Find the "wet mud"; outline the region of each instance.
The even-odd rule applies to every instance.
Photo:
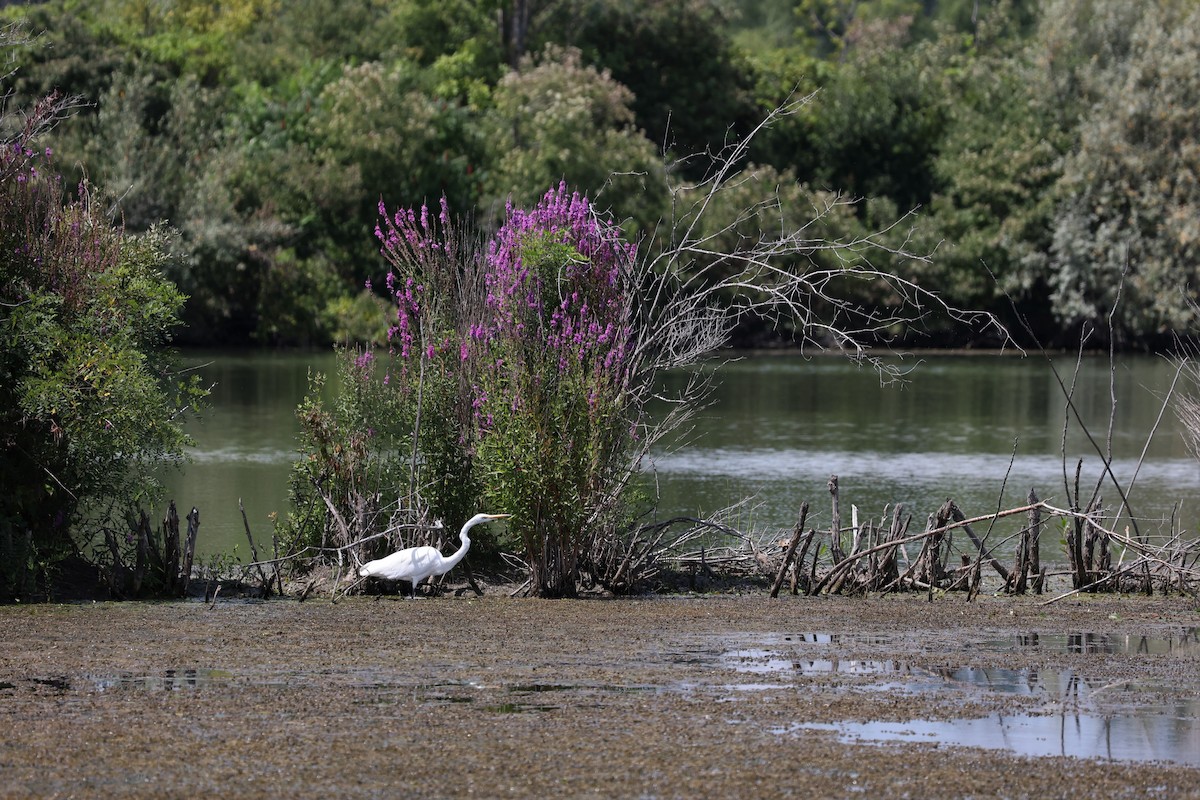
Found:
[[[497,596],[248,602],[106,603],[0,608],[0,797],[492,797],[1147,797],[1200,797],[1200,726],[1200,616],[1195,601],[1176,598],[1074,598],[1046,607],[1033,598],[844,598],[768,598],[753,594],[544,601]]]

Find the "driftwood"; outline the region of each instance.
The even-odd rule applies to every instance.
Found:
[[[1029,586],[1029,577],[1031,573],[1035,576],[1034,581],[1035,592],[1041,593],[1043,578],[1040,574],[1040,561],[1039,546],[1041,527],[1041,507],[1034,507],[1028,513],[1028,524],[1019,534],[1016,548],[1014,570],[1005,585],[1005,591],[1015,594],[1022,595],[1026,593]],[[1029,505],[1035,505],[1038,501],[1036,491],[1031,489],[1028,498]]]
[[[962,512],[953,501],[948,501],[950,518],[959,523],[977,549],[981,557],[987,559],[992,567],[1007,584],[1010,578],[1008,570],[995,558],[991,554],[966,521]]]
[[[801,521],[787,541],[779,541],[776,559],[772,561],[770,597],[777,598],[789,569],[795,585],[802,584],[807,595],[868,592],[921,591],[931,600],[936,592],[964,591],[971,600],[983,586],[981,565],[986,561],[1001,580],[999,591],[1017,594],[1045,592],[1048,573],[1042,559],[1041,536],[1047,517],[1067,520],[1067,540],[1064,554],[1067,571],[1059,574],[1070,577],[1071,591],[1045,602],[1049,603],[1080,592],[1174,591],[1193,595],[1200,580],[1200,540],[1174,535],[1165,543],[1154,545],[1146,534],[1112,531],[1100,497],[1094,497],[1085,510],[1058,508],[1042,500],[1031,490],[1026,505],[968,519],[951,499],[929,517],[924,532],[908,535],[909,516],[898,506],[878,524],[870,521],[853,525],[850,553],[841,546],[845,532],[838,524],[823,532],[802,531],[808,504],[802,506]],[[1012,569],[1002,564],[971,527],[1019,515],[1026,516],[1027,523],[1014,537],[1016,544]],[[948,567],[953,531],[961,528],[970,542],[970,551],[959,553],[960,564]],[[836,476],[829,482],[834,520],[840,519]],[[805,559],[811,544],[821,538],[828,538],[828,549],[813,548],[811,563]],[[909,560],[904,546],[920,542],[921,550],[915,559]],[[735,554],[725,554],[718,567],[741,563]],[[1114,565],[1114,547],[1121,552],[1121,562]],[[764,551],[755,551],[755,558],[761,563]]]

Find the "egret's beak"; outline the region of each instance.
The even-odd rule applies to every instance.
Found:
[[[490,514],[486,515],[489,519],[505,519],[510,518],[513,516],[510,514]]]

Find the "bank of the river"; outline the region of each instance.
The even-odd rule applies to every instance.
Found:
[[[843,744],[836,731],[798,727],[810,723],[929,720],[1006,715],[1117,715],[1164,699],[1200,701],[1200,650],[1193,647],[1023,647],[1003,644],[1071,635],[1089,642],[1182,642],[1200,621],[1195,602],[1172,598],[1083,598],[1040,607],[1034,598],[925,599],[767,598],[758,595],[557,601],[502,598],[370,599],[253,602],[97,604],[0,608],[0,796],[6,797],[808,797],[984,797],[1200,797],[1200,768],[1130,761],[1020,756],[1008,751],[933,744]],[[1091,696],[989,691],[936,676],[996,668],[1034,676],[1056,673],[1093,688]]]

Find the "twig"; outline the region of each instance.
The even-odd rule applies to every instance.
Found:
[[[306,600],[317,584],[317,579],[311,579],[302,591],[298,598],[298,602],[302,602]]]
[[[255,566],[260,577],[261,587],[266,596],[270,596],[271,590],[270,581],[267,577],[265,571],[261,562],[259,562],[257,548],[252,535],[244,505],[240,496],[238,503],[244,525],[245,530],[249,543],[252,558]]]
[[[985,547],[983,543],[973,531],[964,516],[962,511],[952,501],[949,510],[952,519],[960,524],[961,528],[966,532],[978,551],[979,558],[988,558],[990,564],[1005,582],[1009,581],[1009,572]],[[983,518],[993,522],[998,518],[999,514]]]
[[[1145,559],[1141,558],[1117,572],[1102,577],[1089,584],[1075,588],[1055,597],[1042,601],[1037,605],[1042,606],[1049,605],[1071,596],[1078,594],[1101,585],[1109,581],[1113,580],[1142,566]]]

